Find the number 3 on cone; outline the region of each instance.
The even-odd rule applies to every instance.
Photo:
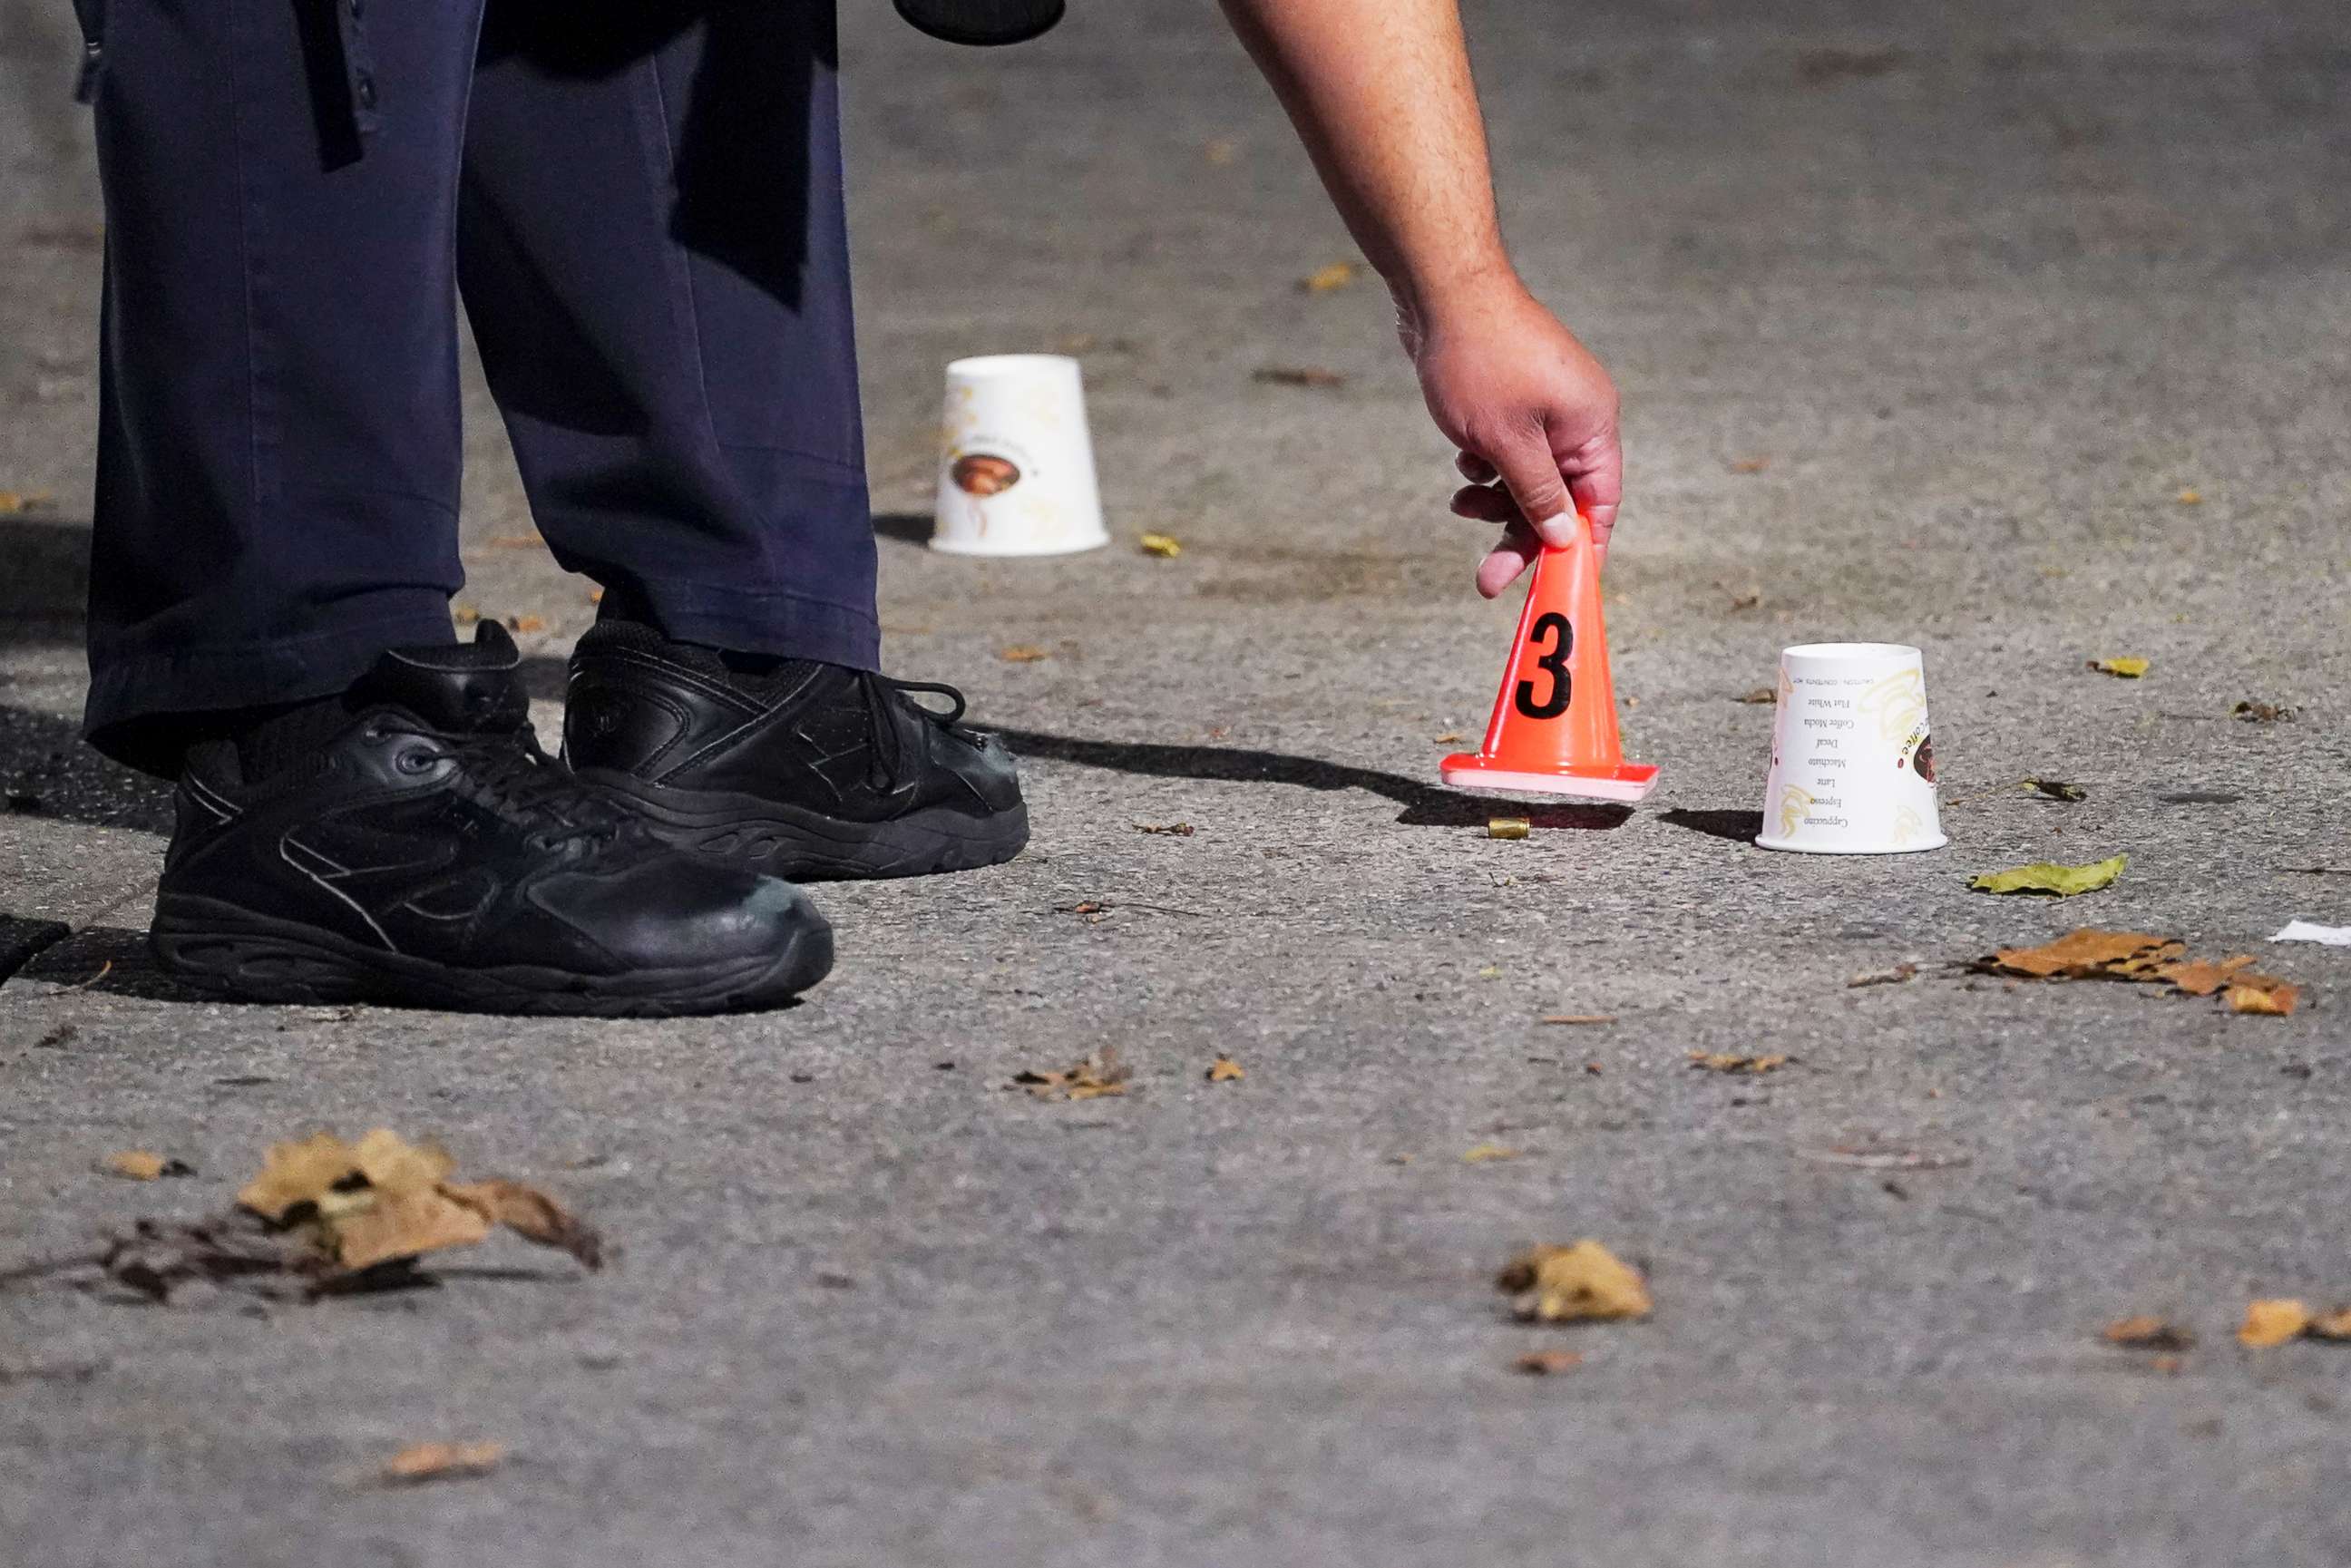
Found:
[[[1552,644],[1551,652],[1540,653],[1534,664],[1550,675],[1550,692],[1541,702],[1536,701],[1535,682],[1523,679],[1517,684],[1514,701],[1517,711],[1528,717],[1541,720],[1556,719],[1569,709],[1572,698],[1572,680],[1567,665],[1574,645],[1574,629],[1566,615],[1549,611],[1538,616],[1529,634],[1529,649],[1540,648],[1547,639]]]

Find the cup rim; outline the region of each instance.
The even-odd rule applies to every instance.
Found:
[[[1876,643],[1822,643],[1790,646],[1783,649],[1782,657],[1819,660],[1908,660],[1924,658],[1921,650],[1913,645]]]
[[[950,377],[984,377],[1014,375],[1049,370],[1077,369],[1080,362],[1072,356],[1046,353],[998,353],[953,360],[946,369]]]

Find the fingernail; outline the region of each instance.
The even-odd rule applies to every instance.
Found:
[[[1564,549],[1573,542],[1575,532],[1575,514],[1568,510],[1548,519],[1532,524],[1534,530],[1546,546],[1554,549]]]

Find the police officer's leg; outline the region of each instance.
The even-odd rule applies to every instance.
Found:
[[[462,128],[477,35],[478,0],[402,5],[355,0],[82,0],[99,65],[91,78],[108,222],[99,449],[90,614],[92,739],[116,755],[169,771],[184,715],[267,706],[342,689],[391,644],[449,639],[446,599],[459,582],[455,522],[460,462],[453,246]]]

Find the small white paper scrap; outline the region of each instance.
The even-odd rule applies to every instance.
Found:
[[[2326,926],[2295,919],[2269,939],[2273,942],[2308,942],[2338,946],[2351,946],[2351,926]]]

